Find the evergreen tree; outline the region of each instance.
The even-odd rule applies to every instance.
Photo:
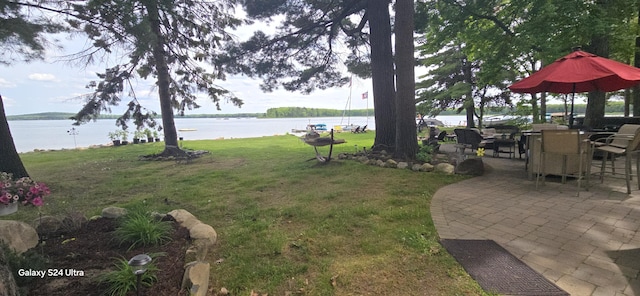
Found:
[[[250,19],[264,21],[269,21],[276,17],[283,19],[274,36],[258,31],[248,40],[229,48],[228,58],[219,61],[226,64],[229,71],[263,78],[262,89],[269,91],[281,86],[288,91],[299,91],[306,93],[319,89],[344,85],[349,82],[349,78],[342,75],[342,66],[346,63],[348,70],[362,77],[371,77],[373,82],[373,96],[376,127],[376,136],[373,149],[393,150],[396,143],[396,115],[394,69],[394,64],[391,37],[391,20],[389,10],[390,1],[384,0],[311,1],[247,0],[243,3]],[[342,45],[346,45],[348,53],[343,54]]]
[[[95,50],[77,57],[91,63],[98,54],[109,54],[117,47],[126,51],[128,60],[107,70],[99,75],[100,81],[90,84],[96,91],[85,97],[86,103],[74,118],[77,125],[94,119],[102,112],[110,110],[110,106],[121,104],[123,92],[131,96],[127,111],[117,120],[117,124],[126,130],[128,120],[133,119],[137,128],[147,125],[151,127],[157,126],[152,116],[156,113],[141,106],[129,81],[135,78],[154,79],[160,103],[165,144],[165,149],[162,154],[169,155],[176,153],[178,149],[177,134],[174,121],[174,109],[181,113],[188,109],[197,108],[196,93],[201,92],[206,94],[220,110],[219,101],[226,100],[240,106],[242,101],[226,90],[215,84],[216,79],[225,79],[224,72],[214,64],[206,62],[219,54],[222,43],[232,38],[226,30],[234,28],[241,23],[230,12],[234,5],[233,1],[153,0],[130,1],[126,0],[92,0],[72,4],[74,17],[80,21],[71,23],[83,30],[93,42]]]
[[[48,33],[55,33],[66,29],[63,25],[50,18],[45,17],[43,5],[50,4],[55,1],[0,1],[0,51],[4,54],[0,55],[0,64],[9,65],[19,61],[26,62],[43,58],[45,47],[51,43],[46,38]],[[0,95],[0,172],[12,173],[14,178],[28,177],[28,174],[16,150],[6,117],[3,99]]]

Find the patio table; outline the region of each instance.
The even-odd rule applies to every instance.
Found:
[[[493,156],[498,158],[500,153],[508,153],[508,156],[511,160],[511,158],[515,158],[515,153],[516,141],[515,139],[496,137],[493,141]]]

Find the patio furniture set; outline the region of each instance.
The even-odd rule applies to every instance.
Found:
[[[534,124],[532,130],[522,131],[510,126],[489,128],[481,131],[473,128],[455,129],[456,142],[456,150],[464,156],[465,149],[476,150],[480,148],[493,150],[493,157],[500,157],[500,153],[506,153],[510,159],[515,158],[516,152],[525,156],[525,167],[531,180],[535,179],[537,188],[540,183],[544,184],[547,175],[561,176],[561,183],[566,183],[567,177],[577,178],[578,183],[578,193],[582,187],[582,181],[586,181],[587,191],[593,166],[600,170],[595,172],[603,183],[605,174],[622,176],[626,181],[627,193],[631,193],[631,181],[634,175],[638,176],[640,169],[640,155],[635,157],[636,169],[631,168],[634,154],[640,154],[640,124],[624,124],[615,131],[605,132],[586,132],[575,129],[569,129],[568,126],[553,124]],[[616,162],[617,158],[624,158],[624,171],[616,170]],[[640,179],[637,188],[640,190]]]
[[[565,183],[567,177],[575,177],[578,182],[577,187],[579,195],[583,179],[586,183],[587,191],[593,167],[600,169],[596,173],[603,183],[605,179],[605,174],[618,175],[625,179],[627,192],[631,194],[631,181],[634,175],[638,176],[637,172],[640,168],[640,158],[636,155],[635,159],[636,165],[635,171],[632,167],[632,162],[634,155],[640,153],[640,124],[624,124],[615,132],[584,132],[577,129],[557,128],[550,126],[542,126],[528,134],[528,147],[530,147],[528,155],[529,165],[528,170],[530,178],[536,177],[536,188],[541,180],[543,185],[547,175],[554,175],[561,176],[561,182]],[[616,161],[619,157],[624,159],[624,173],[616,172]],[[638,180],[638,189],[640,189],[640,180]]]
[[[524,143],[515,136],[519,133],[518,127],[507,125],[500,125],[479,130],[475,128],[454,129],[455,138],[457,139],[456,149],[464,154],[465,149],[477,150],[478,148],[482,148],[493,151],[493,157],[499,157],[501,153],[506,153],[509,158],[515,158],[516,151],[520,155],[520,159],[524,153]]]

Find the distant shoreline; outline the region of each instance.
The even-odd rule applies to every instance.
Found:
[[[6,119],[10,121],[15,120],[69,120],[71,121],[70,117],[75,116],[75,113],[55,112],[48,112],[46,113],[25,114],[21,115],[8,115]],[[174,116],[177,118],[265,118],[265,113],[242,113],[240,114],[201,114],[178,116]],[[97,119],[116,119],[120,117],[120,115],[100,115]],[[159,118],[162,116],[159,115],[155,118]]]

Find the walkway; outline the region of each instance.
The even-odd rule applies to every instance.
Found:
[[[557,285],[574,296],[587,296],[640,295],[640,190],[633,190],[631,195],[627,195],[624,180],[606,177],[604,186],[598,178],[592,178],[590,191],[581,190],[578,198],[575,180],[563,184],[548,177],[545,185],[536,190],[534,181],[528,180],[522,159],[495,158],[484,155],[483,160],[487,171],[484,175],[447,186],[436,192],[432,201],[431,210],[436,229],[442,239],[492,239]],[[441,149],[447,151],[453,147],[446,144]]]

